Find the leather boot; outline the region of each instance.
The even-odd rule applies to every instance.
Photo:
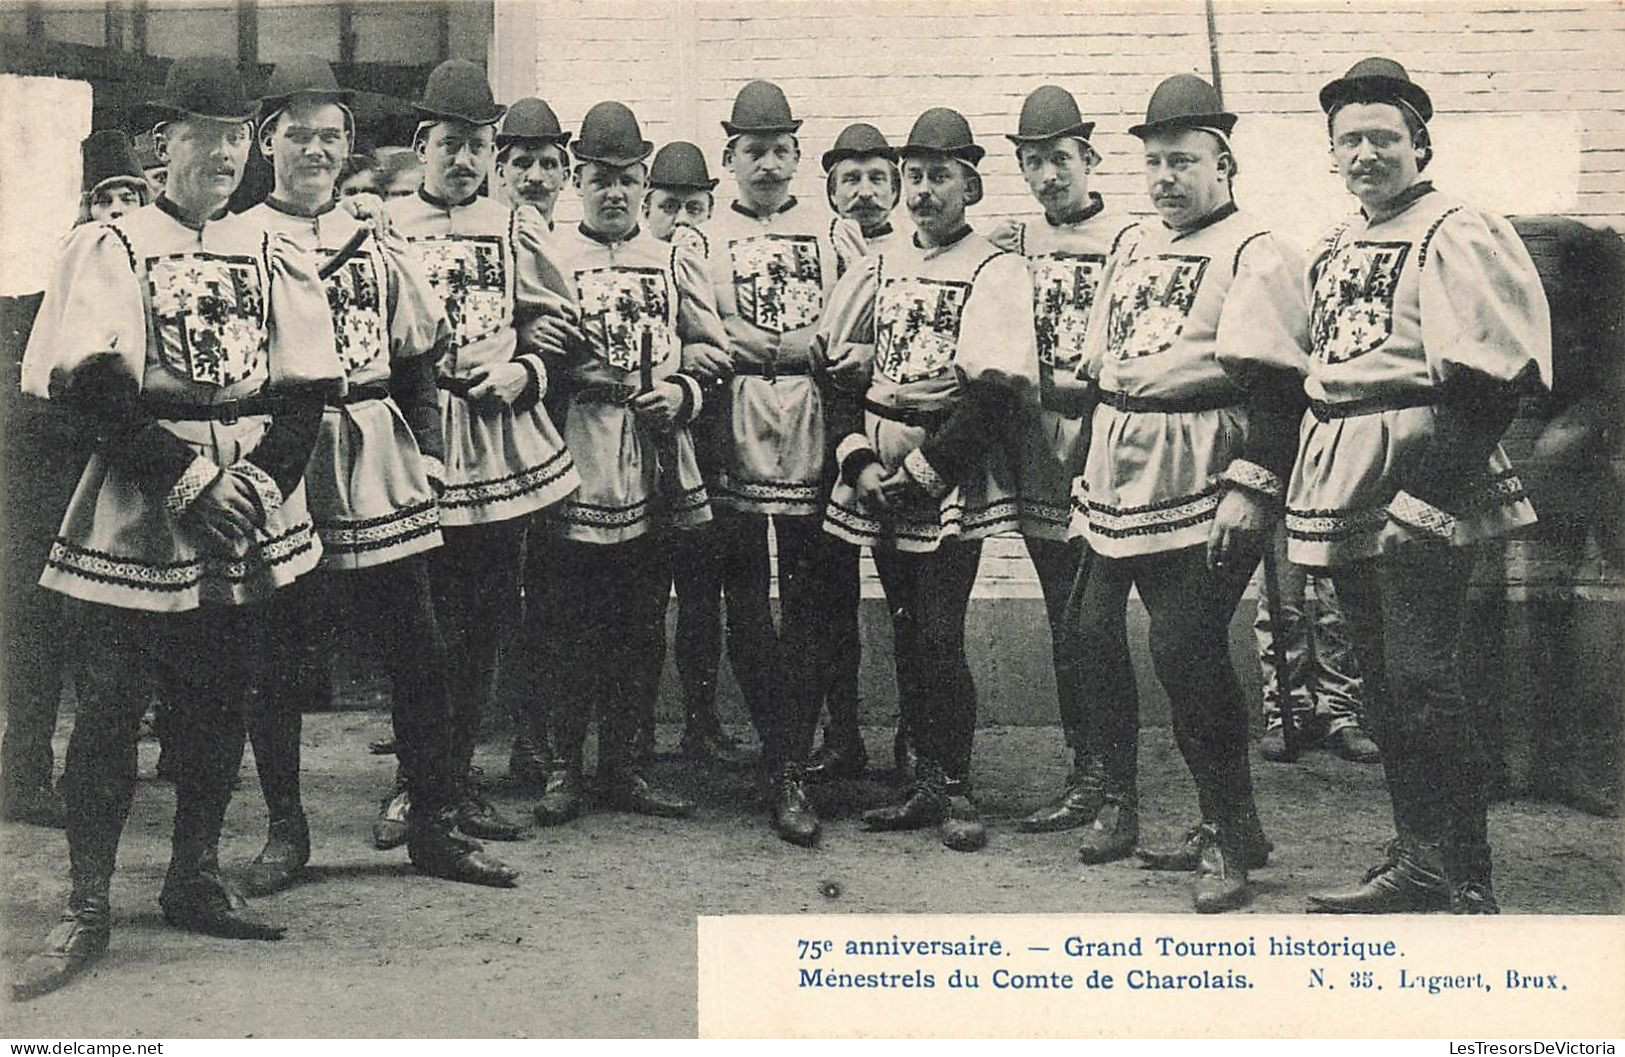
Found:
[[[302,812],[270,822],[268,839],[264,847],[244,871],[243,888],[246,893],[253,896],[269,895],[289,885],[308,863],[310,856],[310,839],[306,816]]]
[[[106,894],[72,897],[58,924],[47,936],[42,951],[25,959],[12,981],[11,992],[13,1001],[27,1000],[59,989],[105,953],[110,940],[110,906]]]
[[[693,801],[653,786],[637,770],[623,769],[616,773],[612,773],[604,784],[602,795],[604,802],[612,809],[654,817],[669,818],[686,818],[692,816],[696,806]]]
[[[1309,895],[1306,910],[1310,913],[1336,913],[1347,914],[1424,912],[1444,909],[1450,905],[1450,890],[1446,883],[1438,847],[1421,845],[1401,836],[1387,846],[1385,861],[1368,871],[1361,883],[1350,889]]]
[[[806,794],[802,769],[794,764],[786,764],[775,777],[771,824],[775,832],[786,842],[804,847],[813,847],[819,842],[821,829],[819,819],[810,804]]]
[[[516,888],[519,872],[487,854],[479,842],[456,834],[452,831],[458,823],[454,810],[444,809],[437,812],[414,813],[410,824],[411,832],[407,842],[410,861],[419,870],[428,875],[454,881],[500,888]]]
[[[221,938],[271,941],[283,939],[285,927],[267,923],[246,912],[247,901],[219,872],[216,857],[211,849],[201,863],[191,864],[172,860],[159,900],[165,921],[175,927]]]
[[[906,831],[941,825],[949,816],[949,803],[945,776],[929,760],[920,759],[916,766],[916,776],[905,798],[901,803],[866,811],[863,816],[864,827],[871,831]]]
[[[1106,793],[1102,805],[1090,826],[1084,829],[1078,853],[1079,860],[1087,864],[1102,864],[1127,857],[1134,848],[1139,836],[1137,806],[1134,798]]]
[[[947,816],[939,825],[939,835],[943,845],[952,850],[967,852],[979,851],[986,846],[988,837],[987,829],[970,795],[969,782],[951,780],[946,786]]]
[[[1200,848],[1193,892],[1193,906],[1198,913],[1216,913],[1234,909],[1247,903],[1251,894],[1247,868],[1241,863],[1247,852],[1237,848],[1237,838],[1225,833],[1223,829],[1204,824],[1199,835]]]
[[[411,801],[403,780],[398,775],[390,791],[381,802],[378,816],[375,820],[372,829],[373,845],[380,850],[388,850],[398,847],[406,841],[408,836],[408,819]]]
[[[1059,796],[1018,821],[1017,827],[1020,831],[1030,833],[1058,832],[1083,826],[1093,822],[1105,802],[1104,785],[1098,768],[1080,760],[1080,766],[1076,766]]]
[[[806,770],[806,776],[809,781],[830,781],[862,778],[867,772],[868,760],[866,749],[860,737],[849,742],[836,737],[826,728],[822,743],[813,753]]]
[[[1203,820],[1186,831],[1179,845],[1172,849],[1158,849],[1136,848],[1135,853],[1146,869],[1163,871],[1188,872],[1197,870],[1200,866],[1205,830],[1218,827],[1218,822]],[[1265,866],[1274,846],[1264,833],[1255,811],[1249,811],[1232,827],[1235,837],[1232,853],[1236,865],[1245,870],[1259,869]]]
[[[542,797],[532,811],[538,824],[544,826],[556,826],[568,823],[580,816],[583,800],[583,779],[579,764],[567,764],[548,776]]]
[[[509,842],[522,840],[524,833],[524,824],[508,815],[491,802],[471,779],[464,784],[452,809],[455,814],[457,828],[467,835],[478,838]]]

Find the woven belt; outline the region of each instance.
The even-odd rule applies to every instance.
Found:
[[[743,363],[735,365],[733,373],[737,376],[761,377],[770,381],[779,376],[807,376],[812,373],[811,364],[805,360],[787,362],[769,361],[762,363]]]
[[[380,384],[367,384],[350,387],[344,396],[330,398],[327,402],[329,407],[345,406],[367,401],[385,399],[391,395],[387,386]]]
[[[571,398],[585,402],[618,405],[625,405],[638,395],[639,389],[635,386],[623,383],[585,383],[570,390]]]
[[[1188,413],[1243,406],[1244,398],[1239,394],[1214,394],[1177,398],[1166,398],[1134,396],[1122,392],[1099,389],[1099,402],[1126,413]]]
[[[1329,422],[1333,420],[1379,413],[1385,411],[1430,406],[1436,403],[1436,395],[1430,391],[1420,391],[1412,393],[1368,398],[1358,400],[1332,403],[1310,400],[1310,410],[1320,422]]]
[[[934,430],[944,422],[951,413],[951,409],[923,410],[906,409],[893,407],[865,398],[864,403],[865,410],[881,418],[908,426]]]
[[[183,421],[217,421],[228,425],[237,422],[241,417],[276,414],[280,403],[273,397],[262,394],[256,394],[245,398],[209,404],[193,404],[152,400],[142,400],[142,407],[154,417],[162,420]]]

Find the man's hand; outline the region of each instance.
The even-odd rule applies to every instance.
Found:
[[[842,219],[835,224],[832,233],[832,243],[839,257],[849,265],[853,262],[868,254],[868,246],[860,225],[856,221],[849,219]]]
[[[855,488],[856,496],[861,506],[872,511],[888,511],[892,504],[884,487],[887,476],[883,467],[876,461],[865,466],[859,473]]]
[[[869,359],[868,346],[851,343],[843,343],[835,351],[833,356],[826,356],[826,372],[832,381],[844,389],[855,390],[865,385],[868,380]]]
[[[1014,253],[1019,251],[1019,226],[1017,221],[1007,218],[996,223],[985,237],[999,249]]]
[[[712,345],[702,344],[683,346],[681,358],[683,371],[696,377],[704,382],[712,383],[721,381],[731,377],[733,373],[733,364],[726,352]]]
[[[1223,573],[1250,572],[1261,555],[1266,533],[1273,522],[1275,516],[1267,499],[1244,488],[1231,487],[1225,490],[1209,533],[1206,548],[1207,565],[1211,570]]]
[[[381,238],[392,233],[392,224],[382,198],[374,193],[361,193],[339,198],[339,207],[357,219],[370,225],[377,236]]]
[[[199,535],[208,549],[221,556],[238,557],[246,552],[263,517],[250,485],[239,477],[226,471],[196,498],[186,512],[184,519]]]
[[[930,494],[900,465],[880,483],[890,505],[901,505],[931,500]]]
[[[522,352],[533,352],[566,360],[572,359],[589,345],[586,335],[575,322],[563,316],[544,314],[533,318],[517,329]]]
[[[467,376],[472,384],[466,398],[475,403],[491,406],[499,404],[511,406],[524,391],[529,382],[530,374],[523,364],[513,361],[509,361],[476,368]]]
[[[663,431],[668,431],[675,426],[685,398],[684,388],[678,383],[670,381],[657,381],[648,392],[638,394],[631,400],[630,406],[640,422],[649,424]]]

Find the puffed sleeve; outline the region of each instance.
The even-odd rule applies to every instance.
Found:
[[[262,250],[269,276],[269,390],[279,393],[312,387],[325,395],[342,395],[345,387],[345,370],[339,358],[325,281],[319,276],[317,258],[284,235],[267,232]]]
[[[540,314],[568,316],[573,312],[573,299],[570,287],[548,250],[548,230],[545,219],[537,208],[527,204],[512,211],[510,238],[515,248],[514,325],[520,328]],[[531,384],[516,403],[515,407],[526,408],[548,393],[547,365],[541,355],[516,346],[514,360],[525,365],[531,376]]]
[[[1086,325],[1084,345],[1075,371],[1079,380],[1098,384],[1104,365],[1108,342],[1112,289],[1116,273],[1128,262],[1132,260],[1141,235],[1141,228],[1137,225],[1130,225],[1118,233],[1101,275],[1094,303]]]
[[[1296,455],[1298,428],[1308,401],[1301,382],[1307,371],[1307,303],[1302,278],[1304,270],[1301,254],[1269,232],[1259,232],[1239,247],[1235,260],[1235,276],[1226,297],[1217,328],[1215,356],[1229,377],[1246,392],[1249,421],[1248,439],[1223,476],[1227,483],[1279,500],[1284,497],[1285,483]]]
[[[678,295],[677,336],[683,347],[703,345],[711,346],[725,353],[728,346],[728,337],[715,305],[715,291],[706,262],[691,243],[673,241],[671,253],[671,266]],[[703,386],[699,378],[679,370],[671,378],[684,387],[687,399],[682,419],[687,422],[698,416],[704,405]]]
[[[449,346],[451,333],[442,298],[436,294],[409,243],[392,235],[379,240],[389,285],[389,319],[391,362],[390,391],[417,443],[429,476],[436,481],[444,481],[442,427],[435,381],[436,363]]]
[[[882,257],[872,254],[857,260],[836,283],[829,296],[812,345],[811,359],[815,370],[821,373],[829,360],[837,357],[843,348],[856,345],[873,361],[874,315]],[[860,394],[852,394],[846,399],[825,400],[826,435],[835,443],[834,459],[842,477],[851,484],[864,467],[879,460],[863,430],[864,420]]]
[[[107,224],[87,224],[67,237],[52,269],[22,362],[22,391],[40,398],[63,397],[74,389],[74,379],[87,367],[104,378],[117,377],[137,393],[142,385],[147,347],[146,314],[133,252],[120,231]]]
[[[1002,252],[984,262],[976,274],[960,320],[959,340],[954,362],[962,383],[961,394],[948,418],[903,459],[903,466],[912,478],[929,493],[939,497],[977,470],[989,445],[997,442],[1011,418],[1024,405],[1037,405],[1039,373],[1031,303],[1031,283],[1025,260],[1013,254]]]

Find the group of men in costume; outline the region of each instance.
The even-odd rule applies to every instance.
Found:
[[[1481,745],[1461,692],[1458,652],[1471,543],[1533,519],[1497,442],[1521,389],[1550,384],[1549,322],[1538,277],[1510,226],[1438,192],[1419,176],[1431,157],[1429,96],[1392,60],[1366,59],[1320,93],[1336,161],[1362,212],[1305,258],[1235,201],[1234,116],[1200,77],[1168,78],[1137,125],[1154,218],[1135,223],[1089,190],[1093,127],[1063,88],[1032,92],[1008,140],[1043,215],[978,233],[966,215],[981,199],[984,150],[960,112],[930,108],[895,148],[872,125],[851,125],[822,157],[830,213],[791,194],[802,126],[777,85],[752,81],[735,98],[722,159],[739,193],[719,209],[704,155],[689,143],[654,149],[624,104],[598,103],[572,138],[540,99],[499,106],[478,66],[452,61],[435,70],[418,105],[423,184],[414,196],[334,198],[354,119],[326,62],[297,58],[279,66],[257,107],[224,61],[177,60],[154,117],[168,180],[156,202],[78,230],[62,249],[22,366],[23,389],[84,414],[98,441],[46,562],[42,583],[80,605],[79,710],[64,777],[72,890],[62,923],[14,984],[21,997],[60,986],[108,945],[108,886],[132,790],[136,727],[154,681],[182,717],[172,867],[159,900],[171,924],[218,935],[275,940],[283,931],[248,914],[218,866],[217,839],[248,726],[270,819],[268,842],[245,876],[257,893],[282,888],[312,854],[299,794],[299,714],[315,692],[301,653],[337,597],[380,638],[392,689],[399,776],[374,833],[430,875],[507,888],[518,876],[472,839],[516,839],[523,827],[484,798],[470,764],[505,638],[520,629],[535,653],[511,761],[543,785],[536,822],[566,825],[587,805],[585,741],[597,712],[597,801],[615,809],[680,818],[695,807],[645,776],[672,580],[680,600],[676,654],[687,711],[684,747],[715,759],[735,754],[713,704],[723,641],[761,743],[774,831],[799,846],[821,839],[806,782],[863,772],[856,700],[859,547],[870,547],[892,618],[906,790],[862,819],[869,830],[936,829],[947,847],[973,852],[988,840],[971,792],[977,693],[965,648],[966,610],[987,536],[1017,531],[1026,539],[1049,616],[1062,726],[1075,766],[1055,799],[1018,823],[1031,832],[1080,829],[1085,863],[1126,858],[1194,874],[1197,911],[1236,908],[1271,850],[1252,795],[1245,701],[1226,648],[1231,615],[1282,517],[1292,558],[1337,582],[1367,687],[1367,724],[1381,747],[1397,830],[1387,860],[1352,890],[1311,896],[1311,910],[1493,912]],[[1150,651],[1197,794],[1199,821],[1174,849],[1138,849],[1138,706],[1124,611],[1134,589],[1150,612]],[[245,214],[223,214],[254,138],[275,169],[275,191]],[[552,210],[567,179],[583,204],[578,227],[554,227]],[[779,615],[771,610],[770,530],[776,539]]]

